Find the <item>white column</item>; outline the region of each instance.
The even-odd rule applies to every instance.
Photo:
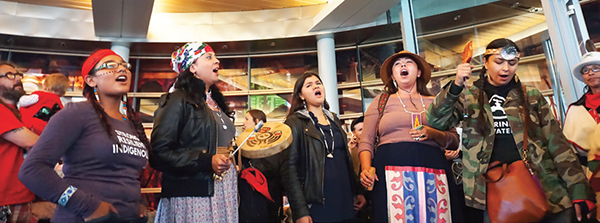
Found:
[[[401,28],[403,41],[404,50],[411,52],[415,54],[419,54],[418,39],[417,41],[415,21],[412,0],[401,0],[401,10],[400,14]]]
[[[337,84],[336,58],[335,55],[335,45],[334,41],[333,34],[323,34],[317,35],[318,64],[318,68],[319,74],[323,82],[324,88],[325,86],[326,99],[330,106],[330,111],[334,112],[339,114],[339,100]]]
[[[124,59],[125,62],[129,62],[130,47],[130,43],[128,42],[113,42],[111,47],[111,51],[112,50]]]
[[[541,0],[542,4],[554,55],[554,57],[564,97],[563,105],[564,107],[580,98],[583,94],[583,88],[584,84],[572,77],[572,68],[581,61],[582,49],[583,42],[589,38],[578,0]]]

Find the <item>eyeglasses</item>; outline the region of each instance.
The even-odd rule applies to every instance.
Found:
[[[590,68],[585,67],[583,69],[582,67],[581,74],[586,74],[590,71],[595,72],[593,73],[598,72],[599,69],[600,71],[600,66],[595,65]]]
[[[105,69],[116,69],[120,65],[126,68],[126,69],[130,69],[131,68],[131,64],[126,62],[121,63],[115,62],[108,62],[104,63],[98,68],[92,71],[94,72],[94,73],[100,70]]]
[[[21,79],[25,76],[21,73],[16,72],[18,73],[16,73],[8,72],[2,75],[0,75],[0,79],[1,77],[5,77],[9,79],[10,80],[14,80],[18,75]]]

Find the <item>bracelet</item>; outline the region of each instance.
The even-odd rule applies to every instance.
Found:
[[[77,189],[77,188],[71,185],[72,186],[67,187],[60,197],[58,201],[58,204],[62,206],[66,206],[67,203],[70,199]]]

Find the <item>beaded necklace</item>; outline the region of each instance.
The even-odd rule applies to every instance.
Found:
[[[396,93],[398,97],[398,98],[402,105],[405,112],[412,115],[411,116],[412,128],[415,128],[421,125],[422,121],[421,122],[422,119],[421,114],[427,111],[427,110],[424,104],[423,99],[420,93],[419,94],[423,109],[423,111],[415,113],[416,112],[411,112],[406,109],[406,105],[403,103],[402,99],[397,91]],[[411,94],[407,92],[409,95],[410,96]]]
[[[399,99],[399,100],[401,103],[405,112],[411,114],[420,114],[418,115],[422,114],[422,113],[427,111],[427,110],[424,104],[423,99],[421,95],[422,94],[419,94],[423,109],[423,111],[417,113],[411,112],[406,109],[406,105],[403,102],[400,96],[397,91],[396,93]],[[409,92],[409,96],[411,95]]]
[[[326,140],[326,137],[324,132],[321,127],[317,124],[313,118],[310,118],[311,122],[315,125],[316,129],[317,127],[321,133],[323,137],[323,141],[326,147],[327,156],[325,157],[330,158],[334,158],[333,156],[333,152],[335,148],[335,142],[334,135],[332,129],[333,128],[331,123],[329,122],[329,118],[324,114],[326,121],[330,128],[329,131],[332,141],[331,151],[329,150],[329,146]],[[313,112],[308,112],[311,113]]]
[[[211,110],[215,111],[215,113],[219,118],[220,119],[222,124],[222,128],[225,130],[229,129],[228,128],[222,117],[220,109],[216,103],[212,98],[211,96],[211,92],[210,91],[206,93],[206,103]]]
[[[332,127],[327,117],[325,117],[326,121],[330,128],[329,129],[330,134],[332,141],[331,152],[329,149],[328,142],[327,144],[326,139],[324,131],[319,126],[319,129],[322,134],[324,139],[324,143],[326,147],[327,157],[328,158],[334,158],[333,156],[333,152],[335,148],[335,141],[334,136],[332,131]]]

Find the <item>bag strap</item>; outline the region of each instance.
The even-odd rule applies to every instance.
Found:
[[[521,108],[524,116],[523,121],[523,129],[524,133],[523,140],[523,152],[522,159],[527,169],[529,170],[530,174],[534,175],[533,172],[530,167],[528,159],[528,153],[527,155],[528,149],[528,124],[526,115],[530,115],[529,114],[525,112],[525,108],[523,105]],[[522,84],[523,94],[524,100],[527,96],[526,86]]]
[[[379,142],[379,127],[381,119],[384,113],[385,108],[390,95],[389,93],[383,92],[378,103],[378,109],[379,115],[376,126],[376,137],[375,144],[376,146]]]
[[[506,163],[497,163],[497,164],[493,166],[488,168],[488,171],[495,168],[500,167],[502,168],[501,173],[501,175],[496,179],[495,180],[490,178],[487,173],[482,174],[483,179],[488,183],[495,183],[499,181],[504,177],[507,172],[508,174],[508,167],[507,169],[508,164]]]

